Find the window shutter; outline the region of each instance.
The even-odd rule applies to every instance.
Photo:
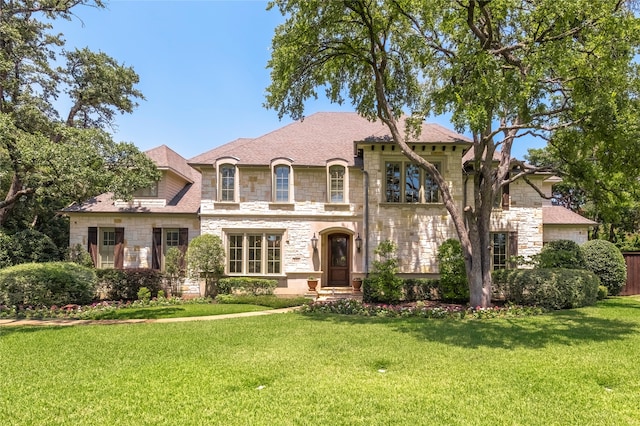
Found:
[[[153,228],[152,241],[152,269],[160,270],[161,266],[162,244],[162,228]]]
[[[98,227],[88,227],[88,246],[87,248],[92,260],[94,267],[98,268]]]
[[[183,268],[186,266],[185,263],[185,258],[188,246],[188,228],[180,228],[179,231],[179,245],[178,247],[182,254],[181,262],[180,263],[180,267]]]
[[[515,262],[509,261],[518,255],[518,235],[517,231],[513,231],[508,233],[508,255],[507,257],[508,263],[511,268],[515,268],[516,266]]]
[[[509,184],[505,184],[502,188],[502,210],[509,210]]]
[[[115,236],[114,259],[114,267],[117,269],[122,269],[124,262],[124,228],[115,228]]]

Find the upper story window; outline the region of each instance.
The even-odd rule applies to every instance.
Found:
[[[413,163],[400,161],[390,161],[385,163],[386,189],[386,202],[393,203],[439,203],[439,188],[432,176],[417,165]],[[433,163],[439,171],[440,169],[440,163]]]
[[[140,189],[134,192],[134,198],[154,198],[158,197],[158,183],[157,181],[148,187]]]
[[[346,166],[346,161],[342,160],[334,160],[327,163],[327,175],[328,183],[327,181],[328,193],[328,202],[333,203],[344,203],[348,202],[348,169]]]
[[[273,190],[273,202],[293,202],[293,171],[289,161],[280,158],[279,160],[272,162]]]
[[[239,159],[232,157],[227,157],[216,160],[216,167],[218,171],[217,187],[218,195],[217,200],[223,202],[233,202],[237,201],[238,189],[238,173],[236,164]]]

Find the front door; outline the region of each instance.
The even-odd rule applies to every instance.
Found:
[[[349,280],[350,272],[349,268],[350,262],[350,236],[347,234],[332,234],[328,236],[328,248],[329,252],[328,261],[328,287],[349,286]]]

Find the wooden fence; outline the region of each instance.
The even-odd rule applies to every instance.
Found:
[[[640,294],[640,252],[630,252],[626,253],[623,253],[625,260],[627,268],[627,277],[626,284],[623,288],[620,294],[623,295],[635,295]]]

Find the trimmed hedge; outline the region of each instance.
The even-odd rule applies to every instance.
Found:
[[[555,268],[578,269],[585,269],[586,265],[583,252],[578,244],[571,240],[559,240],[552,241],[545,245],[536,257],[537,261],[537,267],[542,269]]]
[[[150,292],[152,297],[157,297],[159,291],[163,289],[163,284],[164,274],[160,271],[152,269],[142,268],[137,269],[100,269],[96,270],[98,277],[99,284],[98,291],[101,297],[110,300],[137,300],[139,291],[142,287],[146,287]]]
[[[76,304],[88,304],[94,299],[97,280],[94,270],[71,262],[49,262],[47,263],[25,263],[0,270],[0,303],[7,305],[46,306]]]
[[[586,269],[591,271],[599,277],[602,285],[608,288],[608,295],[618,295],[626,283],[627,272],[624,258],[621,252],[613,243],[603,240],[593,240],[583,243],[581,247],[584,254]]]
[[[584,270],[566,269],[556,268],[558,269],[519,269],[494,271],[492,275],[494,286],[494,291],[504,296],[506,302],[522,305],[534,305],[550,309],[576,308],[595,304],[597,298],[600,281],[596,275],[589,271]]]
[[[220,294],[229,294],[234,293],[258,295],[272,295],[277,285],[277,280],[242,277],[235,277],[231,278],[223,278],[218,281],[218,289]]]

